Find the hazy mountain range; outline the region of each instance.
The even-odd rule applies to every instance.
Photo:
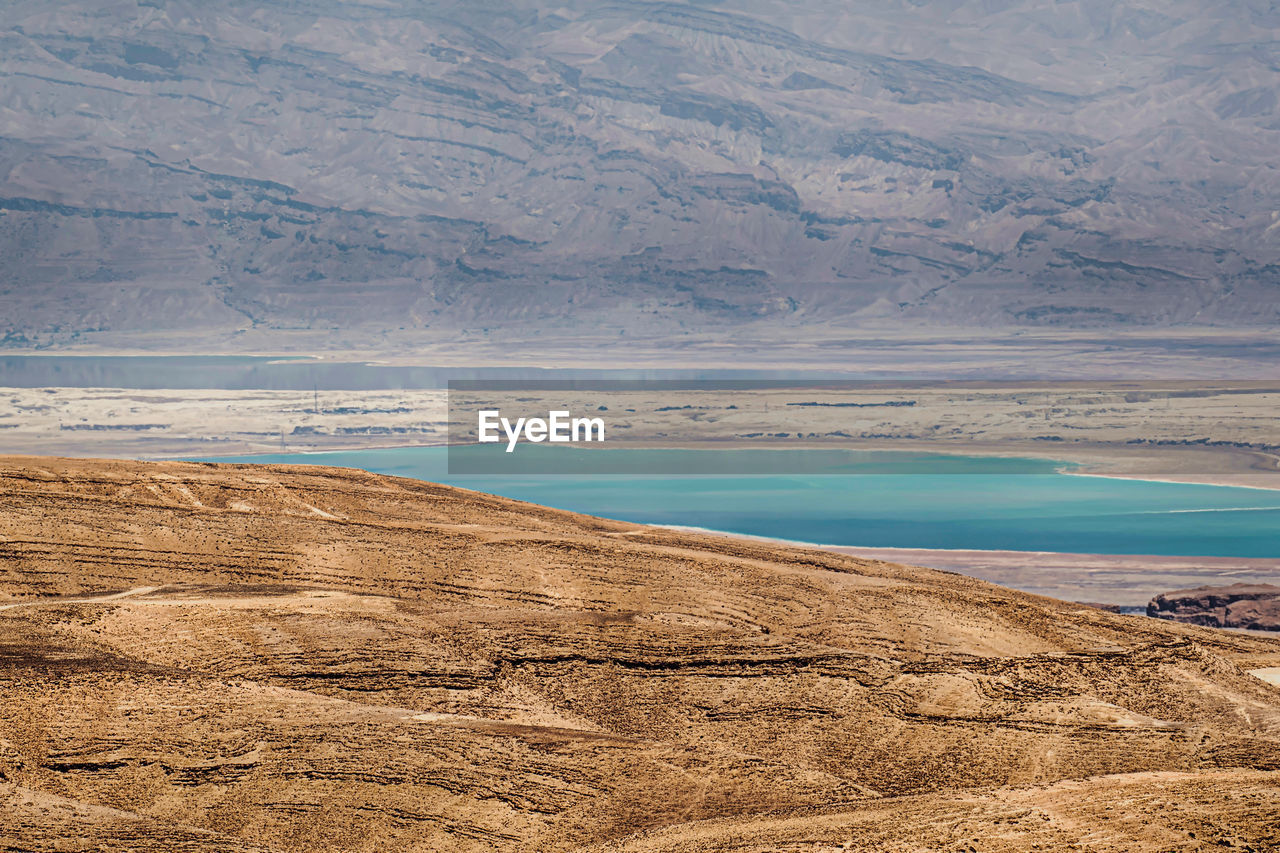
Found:
[[[193,335],[248,329],[414,329],[583,327],[634,335],[741,324],[1087,326],[1146,324],[1270,325],[1280,320],[1280,9],[1270,2],[1124,2],[737,0],[733,2],[331,2],[10,2],[0,15],[0,338],[13,347],[131,330],[190,329]]]

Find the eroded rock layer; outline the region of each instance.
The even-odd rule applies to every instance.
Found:
[[[1280,631],[1280,587],[1272,584],[1253,584],[1237,583],[1224,586],[1210,586],[1161,594],[1152,599],[1147,608],[1148,615],[1197,625],[1258,630]]]

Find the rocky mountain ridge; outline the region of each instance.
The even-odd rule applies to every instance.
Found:
[[[0,274],[1,338],[14,347],[132,329],[417,329],[430,336],[468,328],[554,329],[584,322],[627,336],[754,324],[864,327],[966,324],[1001,326],[1272,325],[1280,315],[1276,151],[1280,14],[1266,2],[1072,4],[885,2],[863,7],[756,0],[709,3],[346,3],[306,0],[269,5],[18,0],[6,10],[0,76],[0,246],[8,262]]]

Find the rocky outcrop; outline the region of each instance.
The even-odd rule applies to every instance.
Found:
[[[1250,584],[1238,583],[1227,586],[1198,588],[1161,594],[1152,599],[1147,608],[1148,616],[1198,625],[1272,631],[1280,631],[1280,586],[1268,584]]]

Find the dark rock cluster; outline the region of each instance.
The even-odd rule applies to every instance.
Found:
[[[1161,594],[1152,599],[1147,608],[1148,616],[1200,625],[1229,628],[1280,631],[1280,586],[1269,584],[1250,584],[1238,583],[1227,586],[1198,588]]]

